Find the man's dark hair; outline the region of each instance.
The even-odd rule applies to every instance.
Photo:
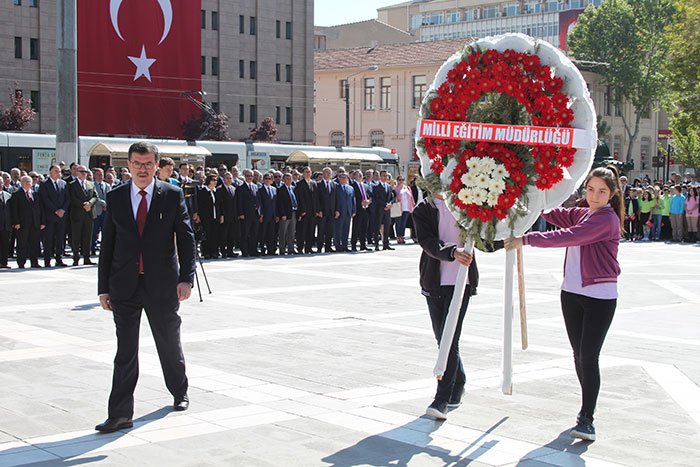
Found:
[[[75,162],[71,162],[71,164],[69,166],[70,170],[71,169],[78,164]]]
[[[159,152],[157,147],[153,144],[146,142],[138,142],[133,144],[129,147],[128,154],[128,160],[131,161],[132,157],[132,153],[145,154],[151,153],[154,154],[155,162],[158,162],[159,158]]]
[[[388,174],[388,171],[386,170],[381,170],[380,173],[380,175],[384,174]]]
[[[49,171],[53,170],[53,168],[59,168],[60,171],[60,169],[59,165],[55,164],[52,164],[50,167]]]
[[[159,160],[159,167],[162,168],[168,166],[173,166],[174,168],[174,162],[172,158],[168,157],[164,157]]]

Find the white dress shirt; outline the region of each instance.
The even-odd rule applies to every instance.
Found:
[[[141,190],[132,180],[131,185],[131,200],[133,215],[136,220],[139,205],[140,205],[142,197],[139,193]],[[152,182],[143,190],[147,193],[146,194],[147,209],[151,208],[150,207],[153,196],[155,180],[150,181]]]

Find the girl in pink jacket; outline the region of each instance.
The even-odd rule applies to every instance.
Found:
[[[585,182],[585,197],[589,208],[559,208],[543,215],[548,222],[557,226],[560,230],[545,232],[534,232],[506,241],[506,249],[514,249],[523,244],[538,247],[567,247],[563,282],[561,288],[561,303],[567,333],[573,350],[576,370],[582,391],[582,406],[577,418],[577,423],[570,433],[571,437],[591,441],[595,440],[595,429],[593,425],[593,416],[600,387],[599,355],[607,332],[614,316],[618,294],[617,281],[620,271],[617,259],[619,241],[623,232],[624,209],[618,172],[615,167],[601,168],[591,170]]]
[[[698,187],[692,186],[694,187],[689,187],[687,196],[685,200],[685,214],[688,230],[689,241],[694,244],[698,239],[698,223],[699,205],[700,199],[698,195]]]

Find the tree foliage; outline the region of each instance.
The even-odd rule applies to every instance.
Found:
[[[250,135],[249,139],[252,141],[276,141],[277,128],[275,126],[273,117],[267,117],[263,119],[259,127],[253,129]]]
[[[203,111],[199,115],[193,114],[189,119],[182,122],[181,126],[184,135],[187,140],[197,140],[201,139],[206,140],[221,141],[225,141],[230,139],[228,135],[228,123],[229,117],[223,113],[219,113],[215,118]],[[206,134],[202,135],[205,131],[206,129]],[[215,120],[212,122],[212,117]]]
[[[700,3],[696,0],[676,0],[677,12],[673,22],[667,30],[667,39],[671,48],[670,56],[665,68],[666,81],[669,92],[666,103],[673,114],[678,112],[686,114],[689,121],[700,122]],[[676,124],[684,124],[682,117]]]
[[[610,86],[612,103],[619,108],[629,101],[632,105],[636,114],[630,119],[622,112],[622,119],[629,142],[625,161],[632,160],[632,148],[638,136],[642,116],[648,114],[657,106],[665,92],[664,68],[669,56],[669,43],[664,29],[672,23],[675,8],[672,0],[606,0],[598,7],[590,6],[579,16],[577,25],[570,33],[568,39],[571,51],[577,59],[607,64],[598,68],[606,84]]]
[[[0,130],[5,131],[19,131],[23,129],[35,118],[36,114],[31,105],[31,100],[24,98],[21,92],[10,87],[9,90],[11,105],[5,109],[6,105],[0,105]],[[14,83],[15,88],[19,83]]]

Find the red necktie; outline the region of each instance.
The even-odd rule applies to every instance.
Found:
[[[145,227],[148,209],[148,206],[146,198],[147,193],[143,189],[139,193],[142,198],[139,204],[136,217],[136,222],[140,237],[141,236]],[[139,274],[144,273],[142,252],[140,255],[139,268]]]
[[[33,201],[33,199],[29,191],[26,192],[28,200],[31,204]]]

